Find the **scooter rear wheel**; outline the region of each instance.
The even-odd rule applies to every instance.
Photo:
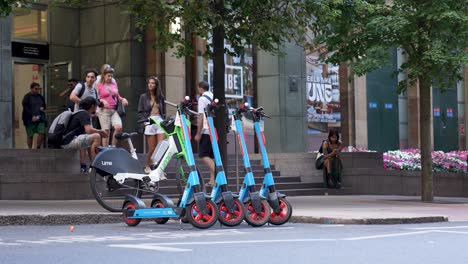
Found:
[[[274,225],[281,225],[287,222],[288,222],[292,215],[292,207],[290,203],[286,198],[282,197],[278,198],[280,211],[277,213],[272,210],[271,214],[270,215],[269,223],[273,224]]]
[[[151,205],[152,208],[167,208],[167,203],[165,201],[161,200],[154,200]],[[154,218],[153,220],[158,224],[164,224],[168,222],[169,218]]]
[[[202,215],[195,202],[193,202],[186,207],[187,214],[188,220],[194,227],[201,229],[205,229],[210,227],[214,225],[218,219],[218,209],[216,205],[212,200],[208,199],[206,201],[207,213],[203,215]]]
[[[128,218],[124,213],[123,215],[123,219],[125,223],[129,226],[133,226],[132,227],[136,226],[140,223],[142,219],[140,218]],[[131,202],[127,202],[123,205],[122,210],[125,209],[130,210],[134,210],[138,209],[136,205]]]
[[[264,225],[268,222],[271,211],[269,206],[267,202],[265,200],[261,200],[261,210],[260,212],[256,212],[252,204],[252,201],[247,202],[245,208],[246,208],[245,219],[248,224],[254,227],[259,227]]]
[[[122,208],[121,206],[125,199],[125,196],[129,194],[141,198],[142,193],[139,189],[140,185],[139,181],[134,179],[127,179],[124,183],[125,186],[120,185],[114,180],[113,175],[105,175],[103,176],[98,173],[95,168],[92,168],[92,172],[90,174],[90,185],[93,195],[98,203],[104,208],[109,211],[114,212],[122,212]]]
[[[244,218],[245,214],[245,208],[242,202],[237,198],[235,199],[234,200],[234,212],[231,213],[225,203],[223,199],[218,206],[219,210],[219,217],[218,219],[223,225],[232,227],[241,224]]]

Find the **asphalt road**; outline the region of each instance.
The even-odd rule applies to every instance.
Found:
[[[257,228],[252,228],[244,224],[236,228],[221,228],[217,226],[207,230],[199,230],[186,225],[181,226],[175,222],[170,222],[165,225],[157,225],[151,222],[142,222],[138,227],[131,228],[121,224],[91,225],[76,225],[72,231],[69,226],[8,226],[0,227],[0,263],[81,263],[149,263],[289,263],[348,263],[377,263],[381,264],[410,263],[414,264],[447,263],[468,263],[468,222],[401,225],[334,225],[288,224],[278,227],[274,226]]]

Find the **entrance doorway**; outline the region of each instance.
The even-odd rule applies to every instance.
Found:
[[[13,67],[14,79],[13,85],[14,85],[14,133],[14,147],[18,149],[27,149],[27,136],[25,127],[23,123],[22,116],[23,107],[22,104],[23,97],[30,92],[30,84],[33,82],[39,83],[40,87],[40,94],[46,97],[45,94],[44,84],[46,83],[45,64],[21,63],[15,62]],[[36,148],[35,144],[37,135],[35,135],[33,146],[33,148]]]
[[[27,149],[27,134],[22,119],[22,110],[23,112],[22,102],[24,95],[30,92],[30,85],[33,81],[39,83],[41,87],[40,94],[45,98],[47,107],[45,111],[46,115],[47,123],[51,124],[54,118],[63,111],[65,110],[65,102],[71,91],[67,84],[71,74],[71,64],[67,62],[50,65],[37,63],[19,62],[14,62],[14,147],[18,149]],[[36,148],[35,143],[37,138],[34,138],[33,144],[33,148]],[[46,140],[44,144],[46,145]]]

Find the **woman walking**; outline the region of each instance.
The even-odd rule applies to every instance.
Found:
[[[120,96],[119,91],[117,84],[113,78],[114,70],[111,66],[106,66],[101,74],[100,80],[96,86],[100,100],[103,104],[103,107],[99,110],[97,114],[102,128],[109,134],[110,134],[111,125],[114,129],[111,145],[114,146],[116,145],[115,135],[122,132],[122,122],[121,118],[116,110],[118,102],[121,102],[124,107],[128,106],[128,101],[124,98]],[[107,138],[102,138],[102,146],[108,146],[109,143]]]

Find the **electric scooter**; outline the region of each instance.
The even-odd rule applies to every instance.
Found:
[[[171,199],[164,195],[155,193],[151,204],[153,208],[146,208],[145,203],[139,198],[133,195],[127,195],[123,205],[123,216],[125,223],[129,226],[135,226],[139,224],[143,218],[150,218],[159,223],[165,223],[170,218],[182,218],[187,217],[188,221],[195,227],[202,229],[208,228],[215,224],[218,219],[218,209],[216,205],[209,196],[204,193],[200,185],[199,174],[194,162],[194,158],[190,141],[190,133],[187,119],[186,118],[191,104],[188,97],[178,106],[177,114],[174,125],[174,129],[178,128],[181,129],[183,136],[183,144],[179,143],[177,147],[185,147],[186,160],[189,167],[189,175],[181,199],[176,207]]]
[[[275,188],[274,178],[272,174],[266,149],[266,143],[263,131],[263,117],[271,118],[265,114],[263,107],[255,108],[249,107],[248,103],[244,104],[250,113],[251,112],[253,117],[255,134],[258,140],[259,147],[261,151],[262,160],[265,174],[262,186],[260,190],[260,194],[265,197],[266,197],[269,204],[273,211],[270,216],[269,223],[276,225],[281,225],[289,221],[292,214],[292,207],[290,203],[286,198],[286,195],[279,193]]]
[[[243,204],[235,194],[228,190],[227,180],[220,153],[218,142],[217,133],[213,120],[214,112],[217,106],[218,99],[214,99],[205,109],[205,120],[204,118],[205,125],[208,129],[213,151],[215,163],[215,172],[216,176],[214,185],[211,192],[211,199],[218,205],[219,211],[219,216],[218,220],[224,225],[229,226],[236,226],[242,223],[245,212],[245,208]]]
[[[107,147],[102,147],[91,164],[92,172],[90,175],[90,182],[92,193],[99,204],[106,209],[113,212],[122,212],[122,203],[128,193],[138,197],[144,192],[152,194],[157,192],[159,188],[159,181],[165,179],[165,174],[164,172],[172,158],[176,158],[176,174],[179,178],[182,173],[183,183],[177,182],[180,193],[183,191],[181,184],[185,185],[186,179],[183,169],[186,162],[187,163],[183,132],[180,126],[175,126],[175,122],[174,118],[168,118],[160,122],[151,118],[137,121],[149,125],[158,125],[164,132],[167,138],[159,142],[151,158],[152,162],[150,173],[146,175],[138,160],[130,138],[138,133],[125,133],[115,136],[120,140],[127,140],[130,147],[130,153],[123,148]],[[166,103],[177,107],[178,106],[167,101]]]
[[[247,147],[245,141],[245,136],[243,130],[241,121],[242,117],[242,113],[246,112],[246,108],[245,105],[241,105],[233,114],[233,120],[232,130],[236,133],[238,140],[246,174],[239,193],[239,198],[244,204],[246,208],[246,212],[244,218],[247,223],[255,227],[262,226],[268,222],[271,211],[266,201],[266,197],[261,195],[259,191],[256,192],[255,181],[249,159]]]

